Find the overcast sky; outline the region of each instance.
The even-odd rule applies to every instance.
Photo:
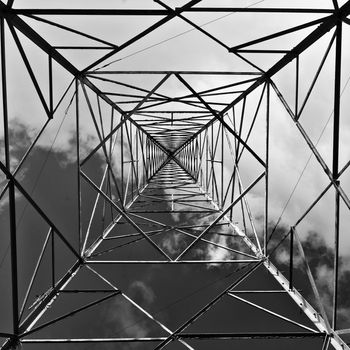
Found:
[[[246,270],[234,270],[244,265],[220,264],[199,266],[175,266],[172,271],[158,266],[121,266],[97,265],[95,269],[126,293],[112,298],[99,307],[39,332],[36,337],[86,337],[86,328],[92,337],[126,337],[167,336],[167,332],[137,309],[130,300],[136,302],[173,330]],[[195,90],[201,91],[251,78],[270,67],[281,58],[282,54],[241,54],[254,64],[244,61],[179,18],[174,18],[150,34],[93,68],[98,74],[88,77],[102,92],[143,93],[97,79],[103,77],[150,90],[162,79],[164,75],[112,75],[107,71],[154,70],[204,70],[241,72],[241,75],[184,76]],[[53,85],[54,107],[67,90],[58,108],[30,155],[16,175],[17,179],[74,247],[78,248],[75,102],[73,76],[53,61]],[[317,162],[275,93],[271,88],[270,121],[270,155],[269,220],[271,230],[280,221],[270,245],[276,244],[328,184],[329,180]],[[8,26],[5,26],[6,43],[11,162],[13,171],[47,119]],[[334,191],[332,187],[297,228],[327,312],[331,308],[334,243]],[[267,20],[263,14],[217,13],[188,13],[187,17],[230,47],[323,17],[328,14],[272,14]],[[299,120],[328,166],[332,167],[332,144],[335,44],[333,43],[318,79]],[[156,22],[160,17],[121,16],[54,16],[42,17],[119,45]],[[249,314],[249,307],[226,295],[213,311],[185,332],[208,331],[295,331],[301,328],[274,322],[273,318],[257,314],[252,327],[244,313]],[[17,218],[21,301],[49,227],[17,191]],[[190,242],[189,236],[163,227],[210,223],[214,217],[173,213],[167,216],[160,214],[147,216],[162,223],[146,229],[165,230],[160,237],[156,234],[154,240],[167,254],[175,256]],[[350,212],[341,201],[340,250],[339,328],[350,328],[348,293],[350,264],[348,228],[350,221]],[[349,25],[344,23],[341,80],[340,170],[348,161],[350,154],[348,142],[350,136],[349,107],[350,51],[346,44],[349,40]],[[262,102],[252,134],[248,143],[261,158],[265,157],[264,143],[266,130],[266,90],[261,86],[247,97],[242,135],[246,137],[260,97],[264,93]],[[334,33],[333,29],[300,56],[299,102],[301,106]],[[81,7],[140,8],[140,1],[133,0],[109,1],[64,1],[56,2],[14,0],[14,8],[76,8]],[[25,16],[20,17],[53,46],[84,46],[97,45],[94,41],[62,30]],[[98,144],[98,137],[83,90],[79,88],[81,160]],[[45,98],[48,102],[48,56],[21,34],[17,32]],[[8,196],[5,192],[0,207],[1,240],[0,256],[2,280],[10,279]],[[133,245],[119,248],[106,255],[107,259],[159,259],[159,253],[144,240]],[[272,78],[293,111],[295,107],[295,60]],[[235,6],[250,7],[297,7],[333,9],[332,1],[297,1],[281,3],[272,0],[254,1],[236,1]],[[96,299],[93,294],[82,297],[61,295],[41,322],[45,322],[73,308]],[[298,32],[259,44],[251,48],[290,50],[317,26],[312,26]],[[59,49],[60,53],[80,69],[87,67],[110,50],[75,50]],[[263,221],[264,187],[260,182],[247,196],[259,237],[262,237]],[[29,298],[32,302],[50,286],[51,247],[44,257],[45,267],[40,270]],[[246,151],[239,168],[243,186],[247,187],[264,170]],[[112,158],[116,180],[111,198],[117,201],[116,185],[121,186],[121,144],[126,144],[126,129],[115,134],[115,151]],[[231,259],[237,256],[213,245],[203,244],[195,247],[189,258]],[[105,167],[104,155],[100,149],[83,167],[84,172],[99,186]],[[296,251],[295,281],[314,307],[318,309],[300,259],[300,252]],[[76,260],[58,238],[56,242],[57,277],[61,277]],[[266,307],[277,310],[280,302],[285,304],[284,315],[313,326],[284,296],[264,301]],[[87,230],[96,192],[83,181],[82,225],[84,234]],[[189,94],[189,90],[173,75],[159,88],[158,93],[173,97]],[[112,218],[110,212],[102,222],[103,205],[101,201],[92,222],[87,245],[92,243]],[[71,288],[78,285],[111,288],[92,271],[83,267]],[[10,284],[2,284],[4,297],[1,301],[1,307],[6,317],[1,319],[2,332],[11,332]],[[288,270],[288,239],[271,258],[283,271]],[[224,147],[224,181],[220,186],[227,187],[234,167],[227,143]],[[231,240],[212,232],[212,242],[247,252],[238,238]],[[277,289],[277,284],[260,269],[253,275],[258,290],[265,279],[264,288]],[[111,110],[105,102],[100,101],[103,128],[99,127],[100,133],[109,131]],[[136,128],[127,123],[133,142],[133,152],[139,156],[138,168],[142,169],[141,146],[136,144]],[[166,185],[163,189],[145,189],[147,195],[184,194]],[[274,345],[265,341],[259,344],[263,348],[295,347],[296,343],[285,341]],[[125,223],[116,226],[111,233],[117,235],[133,232],[133,228]],[[349,168],[340,179],[345,192],[350,193]],[[94,111],[98,116],[98,106],[95,94],[86,89]],[[227,1],[203,1],[200,6],[227,6]],[[192,340],[188,342],[195,348],[212,348],[210,341],[199,343]],[[163,7],[152,1],[142,1],[142,8],[159,9]],[[216,98],[216,102],[229,103],[237,94]],[[310,340],[304,348],[318,347],[321,340]],[[121,109],[130,111],[137,103],[119,104]],[[234,107],[236,116],[240,115],[243,105],[243,100]],[[113,240],[99,246],[100,251],[113,247]],[[168,6],[179,7],[187,1],[172,1]],[[231,127],[232,113],[231,109],[224,118]],[[124,161],[131,160],[130,152],[124,147]],[[165,348],[186,348],[177,342]],[[224,346],[240,346],[239,341],[227,342]],[[120,121],[120,115],[115,113],[113,127]],[[135,209],[144,209],[144,203],[135,203]],[[243,228],[241,216],[237,214],[238,227]],[[126,99],[109,95],[112,100],[118,102]],[[130,163],[126,163],[124,177],[128,176]],[[169,108],[186,108],[174,102]],[[236,89],[244,90],[252,83],[246,83]],[[136,344],[121,347],[127,349],[139,348]],[[6,185],[6,176],[1,175],[2,186]],[[233,229],[223,228],[224,233],[231,234]],[[135,219],[140,226],[146,223],[140,219]],[[30,349],[38,345],[27,345],[23,347]],[[256,342],[251,340],[250,346],[255,348]],[[253,288],[248,282],[243,288]],[[93,348],[81,344],[82,349]]]

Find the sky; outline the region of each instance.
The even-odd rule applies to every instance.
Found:
[[[224,45],[210,39],[179,18],[173,19],[160,28],[93,68],[88,78],[125,112],[136,106],[135,99],[117,96],[112,93],[144,95],[164,78],[164,74],[115,74],[111,71],[149,70],[204,70],[241,72],[241,75],[183,75],[195,91],[201,91],[259,76],[259,71],[222,46],[233,47],[262,36],[320,18],[326,14],[271,15],[267,22],[264,14],[216,13],[189,13],[185,16],[221,40]],[[244,264],[217,263],[204,265],[152,266],[92,264],[95,272],[83,267],[69,285],[72,289],[80,287],[112,288],[96,274],[104,275],[125,293],[108,299],[100,305],[36,333],[35,337],[86,337],[122,336],[127,337],[167,336],[165,329],[149,320],[133,302],[157,316],[172,331],[247,269]],[[78,247],[78,228],[76,108],[77,104],[72,75],[53,61],[53,103],[57,110],[16,175],[17,179],[74,248]],[[273,235],[269,244],[273,248],[329,183],[284,107],[271,88],[270,105],[269,227]],[[175,187],[176,181],[191,180],[171,162],[160,175],[164,186],[150,185],[145,189],[145,203],[140,197],[130,210],[161,210],[172,205],[174,211],[168,215],[160,212],[144,214],[146,218],[162,222],[151,226],[146,220],[133,216],[139,226],[161,231],[150,236],[166,254],[176,257],[198,232],[193,228],[181,233],[171,226],[207,225],[217,216],[192,213],[189,204],[159,203],[149,201],[156,196],[165,197],[188,194],[206,208],[213,210],[207,199],[188,184],[184,191]],[[5,26],[11,161],[13,171],[47,120],[46,116],[8,26]],[[331,310],[334,243],[334,189],[331,188],[315,207],[296,228],[327,313]],[[133,199],[132,191],[145,184],[143,153],[145,146],[133,123],[127,122],[107,143],[114,175],[104,182],[104,190],[118,206]],[[299,120],[327,164],[331,168],[335,46],[334,42]],[[295,329],[256,311],[254,325],[248,323],[249,307],[226,295],[213,309],[185,331],[282,331]],[[21,301],[49,227],[16,190],[16,212],[19,256],[20,296]],[[157,21],[157,17],[124,16],[86,16],[40,16],[119,45]],[[111,108],[91,91],[79,87],[80,160],[85,159],[98,143],[100,135],[105,135],[120,122],[120,113],[114,112],[111,123]],[[248,144],[264,159],[265,148],[267,92],[262,85],[225,114],[224,121],[232,127],[233,112],[244,139],[247,135],[261,96],[262,100]],[[107,201],[99,200],[92,215],[97,192],[81,177],[82,195],[81,218],[83,236],[87,231],[86,247],[92,244],[118,213]],[[349,328],[349,304],[347,300],[350,262],[347,228],[350,221],[349,211],[341,201],[340,222],[339,329]],[[237,256],[221,246],[246,252],[239,237],[234,237],[235,229],[224,224],[221,232],[211,231],[207,236],[214,244],[200,243],[195,246],[188,258],[199,259],[227,260]],[[340,169],[348,162],[350,153],[348,143],[350,124],[346,117],[349,107],[349,51],[347,47],[349,26],[344,22],[341,78]],[[299,95],[297,103],[301,106],[334,33],[333,29],[300,56]],[[159,259],[159,253],[147,242],[128,243],[128,237],[102,241],[96,252],[113,249],[101,256],[107,259]],[[22,15],[22,19],[54,46],[94,45],[93,41]],[[21,34],[17,33],[45,99],[49,103],[48,56]],[[10,280],[9,227],[9,199],[6,191],[0,205],[1,240],[0,259],[2,280]],[[61,294],[38,324],[96,299],[94,294]],[[222,170],[215,164],[216,171],[222,178],[219,188],[227,189],[235,165],[227,139],[235,146],[234,137],[225,135],[225,145],[219,140],[215,159],[225,161]],[[293,111],[295,107],[295,60],[272,78]],[[261,180],[246,196],[260,240],[264,223],[264,186]],[[79,69],[84,69],[110,49],[78,50],[60,48],[59,52]],[[50,286],[52,250],[49,246],[30,295],[27,307]],[[255,299],[266,307],[283,312],[308,326],[313,326],[285,296]],[[312,26],[296,33],[255,45],[254,49],[291,49],[317,26]],[[264,170],[246,150],[240,162],[240,174],[243,188],[247,188]],[[105,155],[100,148],[81,168],[98,187],[105,171]],[[74,264],[75,258],[57,234],[55,241],[56,279]],[[307,281],[299,250],[295,249],[295,285],[318,311],[318,306]],[[60,2],[59,6],[68,8],[91,7],[139,8],[140,1],[124,0],[115,2]],[[176,76],[171,76],[157,89],[156,93],[174,97],[190,94],[189,90]],[[1,331],[11,333],[11,287],[8,283],[3,287]],[[275,281],[259,268],[244,286],[248,288],[278,288]],[[289,247],[287,238],[270,257],[288,278]],[[263,70],[272,66],[283,54],[241,54]],[[56,7],[57,3],[14,0],[15,9]],[[149,124],[157,107],[147,107],[147,111],[133,118],[147,130],[154,132]],[[332,1],[314,1],[286,3],[282,6],[333,8]],[[220,109],[240,92],[206,98],[212,107]],[[259,1],[238,1],[236,6],[257,8],[281,5],[272,0]],[[127,234],[136,229],[123,221],[110,229],[109,236]],[[251,240],[255,239],[251,228],[245,228],[241,211],[235,208],[236,229],[245,229]],[[295,346],[297,340],[258,343],[267,348]],[[175,111],[182,107],[189,112],[199,108],[171,101],[164,107]],[[349,192],[349,169],[340,178],[345,193]],[[192,347],[211,348],[212,342],[189,340]],[[307,348],[320,348],[320,339],[303,342]],[[241,345],[240,340],[220,342],[222,348]],[[133,156],[141,176],[137,180],[130,162]],[[146,8],[161,9],[154,1],[141,2]],[[186,348],[177,341],[165,347],[170,349]],[[141,348],[136,344],[123,344],[123,349]],[[245,90],[251,83],[241,83],[236,90]],[[203,1],[200,6],[213,6],[213,1]],[[186,1],[174,1],[171,6],[182,6]],[[97,130],[91,117],[92,111],[97,117]],[[131,90],[125,84],[135,84],[139,90]],[[82,344],[82,350],[100,346]],[[35,348],[39,345],[24,344],[23,348]],[[2,187],[6,184],[6,175],[1,175]],[[114,240],[122,242],[120,247],[114,248]],[[256,340],[250,340],[248,346],[256,346]],[[227,6],[223,0],[214,6]],[[214,135],[219,127],[217,122],[213,127]],[[122,158],[125,162],[124,172],[120,166]],[[175,174],[176,180],[169,181],[168,177]],[[118,192],[123,186],[125,191],[120,197]],[[126,190],[126,178],[132,179]],[[127,137],[132,138],[130,151]],[[119,84],[101,79],[117,80]],[[244,109],[244,121],[239,120]],[[230,205],[229,197],[223,207]],[[1,127],[2,145],[4,131]]]

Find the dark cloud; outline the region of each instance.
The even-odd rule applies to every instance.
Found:
[[[315,232],[308,232],[305,238],[300,239],[302,244],[306,259],[311,271],[317,287],[324,307],[330,320],[332,319],[334,278],[334,248],[328,245],[322,235]],[[350,279],[349,261],[348,257],[339,256],[338,303],[338,329],[349,328],[350,324],[350,304],[348,296],[349,291]],[[294,246],[294,259],[293,263],[295,274],[295,278],[296,288],[300,289],[305,298],[311,301],[315,308],[319,310],[318,304],[310,285],[306,272],[304,260],[296,244]],[[285,270],[288,276],[290,253],[290,242],[288,237],[276,250],[272,255],[272,259],[282,271]],[[288,231],[288,228],[281,225],[275,232],[274,237],[270,242],[271,249],[277,246]]]

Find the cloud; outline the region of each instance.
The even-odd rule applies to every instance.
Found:
[[[276,259],[278,263],[284,265],[288,265],[290,261],[290,255],[288,249],[282,246],[277,252],[276,255]],[[299,255],[293,257],[293,264],[294,268],[301,268],[304,266],[302,257]]]
[[[172,198],[174,197],[170,197],[174,194],[178,192],[176,191],[178,190],[165,187],[163,187],[162,190],[163,194],[167,196],[167,198]],[[181,213],[173,211],[171,211],[171,216],[174,223],[180,223],[180,216],[182,220],[183,215]],[[167,206],[168,211],[169,210],[173,209],[174,210],[178,210],[181,206],[177,204],[175,203],[177,202],[167,202],[166,204]]]
[[[122,295],[118,295],[113,302],[113,304],[108,306],[108,309],[103,311],[103,317],[105,318],[106,326],[106,332],[108,336],[112,334],[116,337],[116,334],[126,337],[145,337],[152,331],[153,327],[152,321],[139,310],[126,298]],[[144,282],[140,280],[135,280],[130,285],[128,289],[128,297],[130,298],[139,305],[144,308],[149,309],[155,300],[156,297],[152,289]],[[136,343],[132,344],[127,344],[124,349],[132,349],[139,348],[139,344]]]
[[[225,225],[215,226],[204,235],[203,238],[215,244],[198,241],[192,248],[194,254],[196,258],[200,258],[204,260],[221,260],[223,261],[238,258],[239,260],[242,256],[229,250],[231,249],[246,252],[248,248],[238,236],[232,236],[235,232],[234,228],[230,225]],[[194,223],[200,227],[200,230],[197,235],[200,235],[215,219],[218,215],[209,215],[202,218],[198,217],[193,221],[188,218],[188,224]],[[220,263],[207,264],[208,268],[215,266],[220,266]],[[221,220],[218,224],[224,224],[225,220]],[[221,245],[222,247],[216,246]],[[226,247],[230,249],[225,249]]]
[[[322,302],[325,308],[327,314],[330,320],[332,318],[333,306],[333,288],[334,272],[333,268],[326,264],[320,263],[316,268],[315,278],[317,286],[320,291],[321,302]],[[350,323],[350,305],[344,302],[339,305],[338,303],[337,314],[338,328],[348,328]],[[346,272],[341,265],[339,271],[339,284],[349,285],[350,281],[350,275],[348,270],[346,274]],[[344,290],[340,290],[338,294],[338,299],[344,299]]]
[[[133,281],[130,286],[132,293],[135,297],[135,299],[139,299],[145,303],[146,305],[150,305],[154,302],[155,298],[155,295],[152,289],[143,282],[139,280]]]
[[[9,130],[8,137],[10,157],[11,169],[12,171],[17,167],[25,152],[25,151],[30,145],[35,134],[35,129],[28,124],[22,121],[18,118],[15,118],[9,121]],[[2,149],[5,150],[4,135],[0,139],[0,144]]]
[[[184,243],[183,236],[185,235],[172,231],[163,238],[161,242],[161,247],[166,250],[166,252],[172,255],[174,255],[180,252],[184,247]]]
[[[214,246],[209,244],[207,249],[205,252],[205,258],[209,260],[228,260],[232,257],[232,253],[228,250]],[[224,246],[228,246],[229,242],[229,241],[233,240],[230,237],[226,236],[215,236],[214,240],[212,240],[213,242]]]
[[[320,287],[325,290],[330,294],[333,287],[333,269],[328,266],[327,264],[321,263],[316,267],[316,281],[319,287]]]
[[[271,112],[270,129],[269,194],[269,221],[277,221],[282,213],[281,224],[286,225],[294,225],[329,183],[329,180],[304,140],[299,131],[274,93],[272,91],[270,108]],[[334,212],[332,208],[334,204],[334,191],[332,187],[303,220],[300,224],[300,235],[304,239],[310,231],[315,231],[322,235],[328,245],[332,245],[332,236],[329,232],[334,230]],[[309,112],[307,117],[301,119],[302,125],[311,136],[315,144],[332,110],[332,106],[315,111]],[[264,207],[264,189],[262,180],[246,196],[252,211],[255,221],[261,232],[263,227]],[[259,145],[265,134],[265,125],[261,122],[265,106],[262,105],[258,120],[248,144],[264,159],[264,145]],[[243,157],[240,162],[240,175],[245,188],[258,175],[259,165],[250,157]],[[330,155],[332,148],[332,120],[330,120],[317,147],[331,169]],[[341,216],[342,245],[341,250],[342,255],[348,255],[350,244],[345,228],[350,224],[350,217],[349,212],[345,206]],[[343,136],[340,147],[340,158],[349,159],[349,149],[346,145],[345,137],[350,129],[349,123],[345,121],[340,130]],[[229,158],[228,151],[225,155],[224,184],[224,194],[234,170],[233,165],[234,160]],[[348,192],[349,172],[345,172],[340,180],[345,192]],[[310,113],[317,115],[326,114],[327,118],[322,117],[314,128],[309,125],[313,122]],[[247,104],[255,105],[254,96],[248,96]],[[249,124],[249,112],[243,122]],[[231,145],[234,145],[234,137],[230,136]],[[242,219],[238,214],[238,220],[242,225]]]
[[[302,242],[305,255],[318,290],[321,300],[329,319],[332,318],[334,278],[334,251],[326,242],[322,235],[315,232],[309,232]],[[350,303],[348,299],[348,290],[350,283],[350,259],[346,257],[339,257],[338,296],[338,328],[348,328],[350,324]],[[306,272],[305,265],[298,248],[295,245],[294,252],[294,259],[293,264],[296,275],[296,288],[300,288],[303,296],[317,307],[316,299],[311,289]],[[289,265],[289,239],[285,245],[280,245],[273,255],[272,261],[276,262],[281,270],[285,270]],[[275,236],[270,246],[274,246],[280,239]],[[280,232],[287,232],[287,227],[279,228]]]
[[[28,168],[24,163],[19,169],[18,167],[20,162],[31,143],[31,139],[33,138],[34,132],[29,126],[24,124],[21,120],[16,118],[11,120],[9,124],[9,146],[10,158],[11,170],[14,175],[15,168],[18,168],[15,176],[17,181],[21,182],[25,179],[27,172]],[[8,207],[9,200],[8,196],[4,195],[0,202],[0,214],[6,208]],[[3,189],[7,182],[6,176],[1,172],[1,190]],[[15,195],[16,201],[23,197],[19,191],[15,191]],[[4,140],[3,136],[0,140],[0,145],[3,150],[4,148]]]

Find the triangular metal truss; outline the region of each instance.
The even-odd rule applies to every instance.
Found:
[[[257,338],[262,348],[349,349],[346,339],[350,327],[338,326],[339,263],[340,257],[341,209],[350,210],[350,201],[344,185],[350,162],[341,158],[346,146],[340,136],[342,119],[348,112],[341,104],[344,82],[343,71],[349,46],[344,38],[349,31],[350,1],[310,1],[311,7],[288,0],[288,5],[238,2],[193,0],[188,2],[136,1],[137,5],[122,1],[110,4],[106,1],[69,2],[51,1],[43,8],[34,1],[0,1],[3,144],[0,166],[2,173],[1,245],[9,247],[1,277],[2,298],[1,349],[80,348],[200,349],[257,348]],[[270,171],[276,164],[271,159],[270,124],[276,103],[295,129],[311,153],[327,185],[294,222],[276,235],[270,211]],[[335,222],[331,306],[326,306],[298,231],[308,214],[332,189],[334,210],[328,217]],[[71,159],[65,165],[74,212],[52,212],[60,192],[67,197],[67,188],[54,189],[55,198],[38,179],[50,162],[45,159],[39,175],[34,170],[34,154],[45,148],[45,136],[56,140],[64,122],[69,119],[72,132],[60,154],[69,153]],[[217,65],[216,69],[175,69],[158,53],[152,56],[153,49],[175,38],[188,47],[198,44],[182,35],[187,32],[195,33],[233,59],[234,67]],[[331,67],[332,75],[327,80],[332,105],[330,147],[331,161],[320,151],[306,119],[317,125],[319,117],[308,110],[319,78],[327,65]],[[19,138],[14,127],[16,106],[20,106],[28,122],[39,126],[28,144]],[[304,76],[303,55],[310,52],[315,66],[306,92],[300,91]],[[227,32],[231,25],[211,30],[210,24],[233,15],[241,34]],[[275,15],[286,20],[287,27],[271,20],[273,32],[262,34],[252,23],[267,23]],[[145,51],[150,55],[139,65],[117,66],[124,59]],[[156,37],[159,43],[148,42],[146,49],[137,45],[163,29],[170,38]],[[53,187],[62,185],[63,172],[49,171]],[[279,251],[289,256],[282,272],[275,256]],[[167,26],[174,22],[187,25],[181,35]],[[21,141],[25,151],[19,158],[13,151]],[[162,68],[153,70],[144,67],[153,66],[150,57]],[[312,49],[320,43],[324,45],[313,54]],[[300,289],[298,284],[308,285],[309,291]],[[134,20],[127,31],[126,19]],[[186,52],[175,52],[178,57],[186,56]],[[21,219],[28,223],[19,229]],[[282,74],[286,84],[279,84]]]

